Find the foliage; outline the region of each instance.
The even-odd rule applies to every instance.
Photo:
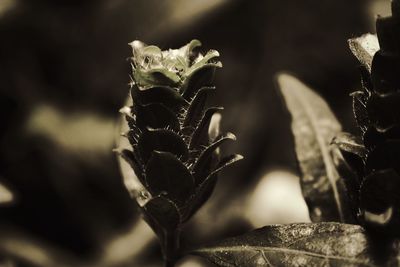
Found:
[[[216,60],[219,55],[218,51],[212,50],[203,55],[196,49],[201,45],[197,39],[178,49],[162,51],[157,46],[148,46],[138,40],[131,43],[133,51],[132,64],[133,78],[131,85],[132,106],[123,108],[130,130],[125,134],[134,150],[122,150],[121,155],[131,166],[143,187],[138,188],[137,201],[144,218],[159,238],[167,265],[172,264],[178,256],[179,238],[180,229],[210,196],[217,180],[217,173],[227,166],[241,159],[240,155],[232,155],[220,158],[218,149],[221,144],[236,139],[232,133],[220,134],[217,129],[218,125],[210,125],[213,115],[223,109],[219,107],[207,107],[207,97],[216,90],[212,85],[213,76],[216,68],[222,67],[222,63]]]
[[[400,78],[399,74],[400,66],[400,22],[398,1],[392,1],[393,17],[378,17],[376,22],[377,38],[371,35],[349,41],[353,52],[363,65],[361,69],[363,90],[352,93],[353,99],[354,114],[362,135],[361,138],[349,135],[336,141],[342,153],[345,162],[350,168],[354,175],[347,175],[349,186],[349,192],[354,200],[355,206],[354,212],[358,217],[359,223],[365,226],[372,231],[391,236],[400,236],[400,231],[398,227],[400,220],[400,199],[399,195],[400,187],[400,115],[398,106],[400,102]],[[353,143],[349,146],[345,143]]]

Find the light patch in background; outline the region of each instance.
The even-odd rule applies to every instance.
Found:
[[[10,11],[16,7],[16,0],[0,0],[0,18],[6,14],[6,13]]]
[[[377,15],[384,17],[390,16],[391,14],[391,0],[375,0],[370,2],[368,13],[369,13],[371,22],[372,24],[372,26],[375,30],[375,23]]]
[[[176,32],[200,22],[211,13],[216,11],[230,3],[232,3],[235,1],[221,0],[193,0],[189,1],[183,0],[172,0],[168,1],[156,2],[162,4],[164,9],[163,16],[160,20],[160,23],[154,23],[150,28],[149,26],[148,36],[157,36],[157,40],[158,39],[162,40],[164,35],[166,36],[170,36],[171,32]]]
[[[280,170],[266,173],[260,180],[253,192],[250,193],[251,197],[248,199],[245,211],[247,219],[256,228],[271,224],[283,223],[306,222],[310,222],[309,211],[302,195],[298,177],[289,172]]]
[[[31,133],[43,135],[50,139],[67,150],[72,152],[109,153],[114,146],[115,134],[115,125],[112,119],[100,116],[92,112],[84,111],[76,111],[72,113],[65,113],[50,105],[43,104],[36,106],[27,122],[27,131]]]
[[[167,14],[169,14],[172,23],[181,24],[197,19],[202,15],[206,14],[216,9],[226,2],[228,0],[193,0],[189,1],[185,0],[176,0],[172,1],[169,1],[168,9]]]
[[[4,185],[1,182],[0,184],[0,205],[4,204],[8,204],[13,202],[14,200],[14,196],[12,192]]]

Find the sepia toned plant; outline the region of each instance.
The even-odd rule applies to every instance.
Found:
[[[212,83],[215,70],[223,66],[217,59],[219,52],[212,50],[203,55],[197,50],[201,44],[197,39],[180,48],[161,51],[157,46],[149,46],[139,41],[131,42],[133,56],[131,60],[132,70],[131,95],[133,105],[121,109],[125,114],[130,129],[126,134],[133,150],[124,149],[120,154],[131,166],[144,188],[136,198],[144,218],[160,239],[166,264],[171,266],[178,256],[179,236],[181,227],[202,205],[210,197],[217,180],[217,173],[227,166],[241,159],[240,155],[232,155],[220,158],[219,146],[228,141],[237,139],[232,133],[220,134],[218,116],[213,115],[221,111],[223,107],[207,107],[207,97],[216,90]]]
[[[362,63],[362,91],[357,91],[352,94],[354,114],[356,120],[362,134],[361,138],[347,134],[341,134],[334,141],[340,149],[345,160],[355,175],[348,173],[344,174],[354,205],[354,211],[361,224],[365,225],[369,230],[391,236],[400,236],[400,179],[400,59],[400,10],[399,1],[392,1],[392,17],[378,17],[376,22],[377,36],[378,41],[370,41],[377,37],[371,36],[366,36],[356,39],[350,40],[350,46],[353,52]],[[364,41],[364,46],[369,46],[369,51],[361,49]],[[375,47],[375,51],[371,51],[371,47]]]

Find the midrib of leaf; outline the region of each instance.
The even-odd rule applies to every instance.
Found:
[[[304,100],[302,96],[295,90],[290,91],[297,96],[296,97],[299,101],[305,111],[305,112],[310,119],[310,123],[312,130],[315,134],[322,156],[326,170],[328,179],[331,184],[335,200],[341,221],[344,222],[344,219],[338,191],[336,185],[336,181],[334,177],[335,170],[332,168],[333,164],[330,158],[330,156],[325,144],[324,140],[321,136],[320,132],[318,130],[317,119],[314,114],[313,110],[310,109],[306,100]],[[284,90],[290,94],[286,88],[282,86],[282,90]]]
[[[270,252],[287,253],[285,254],[303,255],[308,256],[316,258],[321,258],[329,260],[337,260],[344,261],[350,263],[363,264],[366,266],[375,267],[379,267],[364,260],[358,260],[354,258],[342,257],[343,256],[326,255],[318,253],[311,252],[294,249],[285,248],[269,247],[257,246],[245,245],[243,246],[235,246],[223,247],[204,249],[200,249],[196,252],[212,254],[215,255],[215,251],[220,252],[236,252],[251,251]]]

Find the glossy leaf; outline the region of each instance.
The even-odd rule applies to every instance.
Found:
[[[325,221],[340,221],[344,222],[352,220],[351,213],[343,203],[347,203],[347,197],[344,186],[341,181],[330,154],[331,149],[330,144],[334,136],[338,134],[341,130],[341,126],[324,100],[296,78],[287,74],[281,74],[278,78],[280,89],[285,100],[288,109],[292,117],[292,130],[295,141],[295,149],[299,165],[302,175],[301,181],[303,194],[309,208],[312,221],[316,222]]]
[[[304,223],[284,225],[273,225],[264,227],[247,233],[241,236],[230,238],[219,242],[214,245],[196,250],[194,254],[202,256],[206,258],[218,266],[229,267],[236,266],[244,267],[267,266],[296,267],[321,266],[350,267],[361,267],[396,266],[400,263],[398,257],[400,251],[393,249],[386,259],[376,259],[374,255],[375,246],[369,239],[361,226],[328,222],[326,223],[316,223],[308,224]],[[394,247],[400,242],[396,241],[391,245]]]
[[[166,194],[166,197],[180,204],[184,203],[194,191],[194,180],[188,169],[171,153],[165,152],[154,151],[146,167],[146,180],[149,190],[153,195]]]

